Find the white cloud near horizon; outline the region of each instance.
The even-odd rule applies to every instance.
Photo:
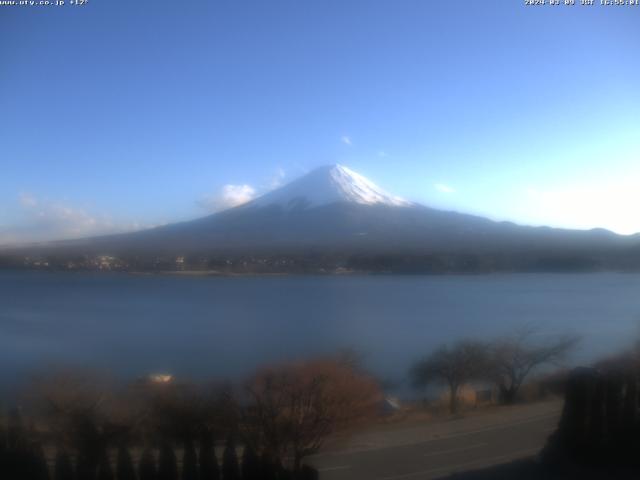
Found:
[[[434,184],[434,188],[439,192],[449,194],[457,192],[454,188],[448,185],[441,183],[436,183],[438,184]]]
[[[217,193],[204,195],[197,203],[206,210],[213,213],[217,212],[238,206],[248,202],[255,198],[257,193],[255,188],[247,184],[236,185],[232,184],[225,184]]]
[[[582,229],[605,228],[621,234],[631,234],[640,232],[640,218],[637,213],[637,206],[640,202],[640,192],[632,177],[626,181],[619,181],[612,185],[605,181],[599,184],[581,185],[557,188],[527,188],[525,192],[525,202],[522,209],[526,211],[526,216],[531,223]]]
[[[143,226],[135,222],[117,222],[107,215],[89,212],[86,208],[71,205],[67,202],[55,201],[44,199],[30,193],[24,192],[18,196],[18,203],[20,207],[18,214],[18,223],[13,225],[0,227],[0,245],[15,244],[70,239],[139,230]]]
[[[203,195],[196,203],[202,208],[211,213],[215,213],[247,203],[252,200],[265,193],[279,188],[285,184],[285,180],[287,176],[286,172],[282,167],[278,167],[269,181],[257,188],[249,184],[228,184],[224,185],[217,191],[213,193]]]

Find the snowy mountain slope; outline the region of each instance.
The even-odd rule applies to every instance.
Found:
[[[399,207],[406,207],[415,205],[408,201],[388,193],[363,176],[342,165],[331,165],[318,168],[306,175],[274,191],[268,193],[249,203],[249,206],[263,207],[273,205],[278,205],[287,209],[296,209],[317,207],[337,202],[347,202],[365,205],[385,205]]]

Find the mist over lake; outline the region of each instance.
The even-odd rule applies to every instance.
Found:
[[[538,326],[541,340],[566,333],[579,333],[584,338],[570,360],[571,364],[588,361],[632,344],[640,335],[640,275],[607,273],[589,274],[504,274],[468,276],[336,276],[204,277],[89,273],[0,272],[0,378],[5,388],[35,372],[45,372],[60,365],[107,370],[119,377],[130,378],[160,371],[190,378],[238,378],[264,363],[334,352],[349,347],[363,354],[366,367],[382,378],[402,386],[410,363],[440,344],[465,337],[481,339],[509,333],[526,322]]]

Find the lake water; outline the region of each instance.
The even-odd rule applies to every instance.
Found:
[[[511,331],[520,325],[531,323],[539,326],[540,340],[564,333],[582,333],[583,339],[571,362],[585,362],[632,344],[640,335],[640,274],[503,274],[475,276],[293,276],[271,277],[189,277],[117,274],[23,272],[0,272],[0,379],[5,387],[35,371],[46,371],[57,365],[95,367],[128,377],[160,371],[193,378],[218,377],[238,378],[262,363],[337,351],[342,348],[353,348],[362,353],[367,367],[384,379],[402,384],[410,363],[442,343],[465,337],[488,339]]]

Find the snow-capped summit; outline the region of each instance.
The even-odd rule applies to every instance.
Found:
[[[413,203],[388,193],[363,176],[344,166],[337,164],[317,168],[306,175],[274,191],[268,193],[256,199],[247,205],[260,206],[278,205],[289,209],[315,207],[338,202],[348,202],[366,205],[385,205],[399,207],[406,207],[414,205]]]

